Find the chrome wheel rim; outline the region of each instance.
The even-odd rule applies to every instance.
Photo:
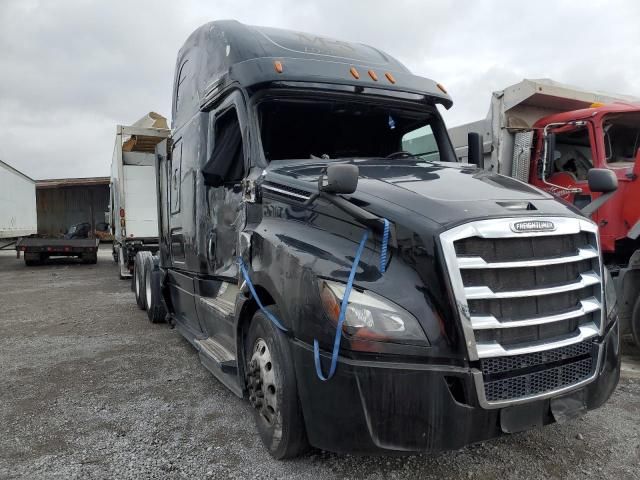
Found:
[[[146,296],[147,307],[150,308],[151,306],[151,273],[149,269],[146,272],[145,284]]]
[[[260,416],[267,424],[271,426],[277,424],[279,412],[278,410],[277,393],[279,388],[275,374],[275,369],[271,353],[265,340],[258,338],[254,345],[248,367],[248,380],[249,400],[252,406],[259,412]]]

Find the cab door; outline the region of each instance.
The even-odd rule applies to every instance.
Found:
[[[239,236],[246,223],[245,205],[243,193],[243,181],[248,165],[248,146],[246,130],[246,113],[244,99],[240,93],[236,92],[227,97],[214,111],[210,112],[208,158],[202,167],[204,210],[198,215],[205,226],[199,234],[204,237],[204,253],[201,257],[201,263],[206,264],[206,275],[200,275],[196,280],[196,289],[198,313],[203,330],[213,339],[230,351],[235,351],[234,323],[235,319],[235,297],[238,291],[238,266],[235,260],[239,254]]]
[[[234,282],[239,271],[236,262],[239,233],[244,227],[246,219],[242,185],[247,163],[247,144],[244,131],[245,119],[244,100],[239,92],[227,98],[212,114],[212,143],[209,157],[202,170],[204,178],[205,192],[210,223],[206,246],[206,258],[209,274]]]

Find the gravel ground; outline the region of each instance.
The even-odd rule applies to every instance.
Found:
[[[211,376],[200,363],[194,349],[177,332],[164,325],[152,325],[137,308],[127,282],[119,280],[108,249],[104,249],[96,266],[60,264],[26,268],[11,251],[0,253],[0,478],[304,478],[313,479],[336,478],[371,479],[394,478],[484,479],[499,478],[640,478],[640,375],[633,368],[627,369],[614,396],[606,406],[577,420],[472,446],[450,454],[385,458],[345,456],[313,451],[299,460],[280,462],[272,460],[261,446],[248,404],[236,398]]]

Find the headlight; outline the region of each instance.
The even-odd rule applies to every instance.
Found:
[[[604,289],[606,309],[607,322],[609,323],[615,319],[615,315],[617,308],[617,297],[614,283],[608,268],[604,267]]]
[[[428,343],[425,335],[416,318],[404,309],[373,293],[366,291],[362,292],[352,289],[350,295],[343,325],[343,331],[346,335],[364,340],[399,342],[423,345]],[[337,323],[346,286],[340,283],[324,280],[320,280],[320,295],[325,312],[330,319]]]

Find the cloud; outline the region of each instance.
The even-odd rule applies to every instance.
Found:
[[[175,55],[189,33],[200,25],[214,19],[235,18],[246,23],[289,28],[371,44],[398,58],[415,73],[442,81],[454,98],[454,107],[443,115],[451,126],[485,116],[491,93],[523,78],[548,78],[593,89],[640,95],[640,55],[636,20],[640,13],[640,3],[629,1],[538,1],[534,9],[512,1],[475,2],[471,0],[430,2],[406,0],[317,1],[283,0],[262,1],[252,0],[129,1],[115,0],[107,2],[83,0],[1,0],[0,23],[0,158],[36,178],[108,175],[116,123],[131,123],[152,109],[169,117]]]

